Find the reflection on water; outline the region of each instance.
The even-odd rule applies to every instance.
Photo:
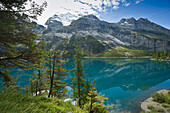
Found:
[[[106,104],[114,104],[116,105],[114,109],[109,112],[127,112],[136,113],[140,112],[140,102],[147,98],[154,92],[160,89],[166,88],[170,88],[170,62],[166,61],[152,61],[149,59],[136,58],[131,59],[119,58],[86,58],[88,59],[83,59],[82,63],[86,74],[86,78],[90,80],[91,81],[95,79],[96,81],[97,90],[100,94],[104,94],[109,98]],[[19,68],[15,68],[10,71],[11,75],[19,76],[18,81],[20,81],[19,86],[23,86],[29,82],[29,75],[34,71],[32,70],[23,70]],[[66,64],[66,69],[70,70],[74,68],[74,62],[71,58],[69,62],[69,63]],[[71,71],[70,74],[65,81],[69,84],[71,84],[71,77],[73,77],[73,75]]]
[[[154,92],[160,89],[165,88],[170,88],[170,76],[170,62],[161,61],[152,61],[149,59],[135,58],[137,59],[111,58],[89,58],[83,60],[83,66],[87,75],[86,78],[90,80],[91,81],[95,79],[96,83],[97,89],[100,94],[104,94],[109,98],[106,104],[114,104],[116,105],[114,109],[109,112],[127,112],[136,113],[140,112],[140,102],[147,98]],[[73,65],[74,61],[70,60],[70,64],[66,66],[68,70],[73,68],[72,63]],[[68,79],[67,83],[71,83],[70,79]],[[70,73],[70,76],[72,76],[72,73]]]

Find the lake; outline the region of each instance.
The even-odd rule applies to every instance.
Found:
[[[114,104],[115,104],[115,107],[111,110],[109,111],[112,113],[116,112],[117,113],[121,112],[126,113],[130,112],[131,113],[138,113],[141,111],[140,104],[143,100],[147,99],[151,94],[158,90],[163,89],[170,89],[170,62],[168,61],[154,61],[147,58],[85,58],[82,62],[85,72],[86,76],[84,77],[91,81],[95,79],[96,81],[96,88],[99,94],[105,94],[105,96],[109,98],[106,102],[107,105]],[[25,70],[18,68],[13,68],[10,72],[11,75],[18,77],[19,85],[23,86],[29,83],[29,79],[31,74],[34,70]],[[70,70],[74,68],[74,62],[71,58],[69,62],[69,63],[66,64],[66,69]],[[71,82],[71,77],[73,77],[73,73],[71,72],[69,76],[67,77],[66,81],[70,86]]]

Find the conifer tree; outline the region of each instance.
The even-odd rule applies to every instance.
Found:
[[[41,91],[46,89],[45,85],[46,81],[46,64],[45,66],[47,54],[46,50],[44,46],[44,42],[42,40],[41,43],[40,41],[38,45],[37,43],[37,48],[36,46],[35,51],[38,51],[38,56],[36,56],[37,58],[31,65],[30,63],[30,67],[35,70],[34,74],[33,74],[31,79],[30,77],[31,84],[30,82],[30,86],[26,86],[26,89],[29,90],[30,90],[31,94],[35,93],[37,97],[38,93],[40,94],[38,95],[41,95]]]
[[[41,6],[37,4],[33,1],[27,0],[17,0],[13,1],[9,0],[3,0],[1,1],[0,2],[0,51],[0,67],[3,68],[15,67],[16,66],[27,68],[39,58],[37,58],[39,55],[39,51],[37,51],[37,43],[35,42],[36,36],[36,32],[32,30],[35,26],[31,24],[30,18],[31,19],[36,19],[42,12],[48,3],[44,2]],[[26,1],[30,3],[30,8],[27,9],[25,3],[26,5]],[[1,70],[1,74],[3,73]]]
[[[106,95],[100,95],[98,94],[94,85],[94,80],[91,84],[91,88],[87,97],[86,96],[87,100],[86,104],[83,105],[84,109],[89,111],[89,113],[109,113],[108,111],[111,107],[112,109],[114,105],[113,104],[109,106],[104,105],[105,100],[109,99],[104,96]]]
[[[65,60],[61,59],[61,53],[60,51],[56,51],[54,52],[50,52],[49,57],[47,62],[48,62],[47,64],[49,67],[47,71],[47,72],[49,76],[50,88],[48,96],[49,97],[56,96],[54,97],[63,98],[61,97],[65,96],[66,90],[65,88],[67,85],[64,80],[66,75],[68,75],[67,71],[64,67],[63,69],[63,65],[67,62],[69,61],[67,60]]]
[[[81,63],[82,55],[79,48],[76,49],[75,62],[75,68],[73,69],[74,73],[74,78],[72,78],[72,83],[71,87],[73,88],[73,94],[72,96],[74,100],[78,99],[78,106],[81,107],[82,107],[83,96],[85,83],[84,74],[85,76],[83,68]]]
[[[38,44],[38,49],[40,49],[36,51],[39,51],[39,55],[37,60],[35,61],[33,65],[34,69],[36,69],[38,73],[37,73],[35,77],[36,81],[36,96],[38,91],[40,96],[41,94],[41,90],[44,90],[42,89],[46,87],[44,87],[46,80],[45,82],[46,78],[45,67],[46,67],[45,63],[46,61],[45,60],[47,56],[46,57],[47,54],[44,46],[44,42],[42,42]]]
[[[91,82],[91,85],[90,83],[88,79],[87,79],[85,83],[84,91],[83,92],[83,96],[82,105],[83,105],[88,102],[87,98],[89,95],[90,90],[91,92],[91,88],[95,87],[93,86],[95,82],[95,80]]]

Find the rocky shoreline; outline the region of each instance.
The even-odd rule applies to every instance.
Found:
[[[142,113],[154,113],[152,110],[160,110],[160,112],[161,113],[169,113],[170,111],[170,105],[163,103],[159,103],[154,101],[153,98],[154,97],[149,97],[149,98],[142,102],[141,105]],[[167,95],[168,94],[170,90],[166,89],[162,89],[164,90],[160,90],[155,93],[161,94],[162,92],[163,95]],[[159,112],[159,111],[156,111],[158,112]]]

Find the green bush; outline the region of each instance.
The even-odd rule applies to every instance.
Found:
[[[153,101],[160,103],[165,103],[167,99],[167,97],[161,93],[155,93],[152,95]]]
[[[148,109],[151,110],[151,113],[164,113],[165,111],[164,110],[160,108],[156,108],[152,106],[148,106]]]

